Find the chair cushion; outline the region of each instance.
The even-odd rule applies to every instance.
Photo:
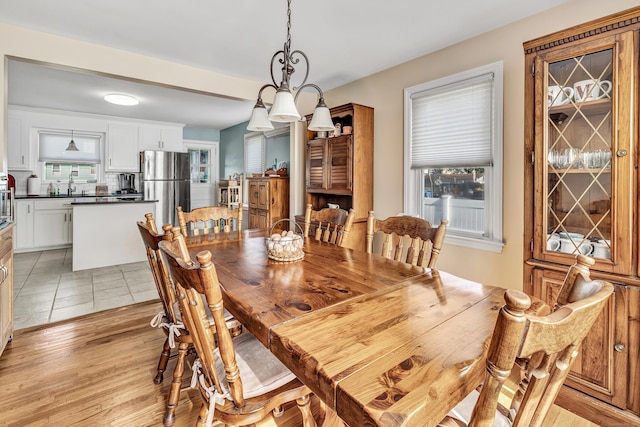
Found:
[[[462,421],[467,425],[469,422],[475,405],[479,397],[479,393],[477,390],[473,390],[470,394],[466,396],[463,400],[456,405],[456,407],[449,412],[448,416]],[[493,425],[495,427],[511,427],[511,421],[500,412],[496,410],[496,416]]]
[[[243,386],[244,397],[247,399],[261,395],[278,388],[295,379],[295,375],[290,371],[256,338],[251,333],[243,333],[233,339],[238,367]],[[229,387],[224,370],[224,366],[220,358],[218,348],[215,352],[217,376],[227,390]]]

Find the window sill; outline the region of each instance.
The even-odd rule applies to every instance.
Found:
[[[447,234],[445,238],[445,244],[449,244],[453,245],[460,246],[497,253],[501,253],[504,246],[504,242],[499,242],[478,238]]]

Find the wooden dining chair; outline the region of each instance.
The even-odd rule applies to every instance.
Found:
[[[242,207],[236,209],[232,209],[222,206],[217,206],[197,208],[189,212],[184,211],[181,205],[176,208],[180,228],[183,235],[188,236],[195,236],[215,233],[237,231],[241,233],[243,220]]]
[[[569,273],[558,296],[554,310],[546,316],[539,316],[528,312],[531,302],[529,296],[517,290],[506,290],[505,295],[505,305],[500,310],[487,355],[485,378],[479,391],[474,390],[450,412],[439,426],[514,426],[531,427],[540,426],[559,392],[578,353],[579,346],[589,332],[614,290],[613,285],[607,281],[590,280],[583,261],[579,260]],[[523,392],[515,395],[508,410],[497,403],[502,387],[518,360],[528,363]]]
[[[188,333],[183,324],[176,297],[175,291],[158,245],[163,240],[172,240],[171,224],[163,225],[164,234],[158,234],[157,226],[152,214],[147,213],[145,222],[139,221],[137,225],[146,249],[147,257],[162,306],[162,310],[151,321],[152,326],[160,328],[166,333],[167,337],[164,342],[157,368],[157,373],[153,383],[160,384],[163,380],[163,375],[171,355],[171,349],[178,346],[176,363],[173,374],[173,379],[167,402],[167,407],[163,422],[165,426],[172,426],[175,419],[175,413],[179,400],[186,357],[193,350],[191,337]],[[239,335],[242,331],[242,325],[229,313],[225,313],[225,323],[233,335]],[[209,322],[213,324],[213,319],[209,315]]]
[[[348,212],[342,209],[326,208],[317,211],[312,209],[312,205],[308,204],[306,208],[304,227],[304,236],[315,238],[316,240],[331,243],[340,246],[344,246],[348,240],[350,231],[355,217],[355,212],[352,208]]]
[[[282,405],[295,400],[302,413],[303,427],[316,427],[310,408],[311,390],[304,385],[273,355],[251,334],[245,333],[232,340],[228,329],[218,325],[223,325],[223,299],[215,267],[211,260],[211,254],[208,250],[198,253],[195,260],[189,260],[184,237],[175,227],[174,241],[160,241],[160,248],[166,255],[167,263],[176,289],[183,320],[193,339],[198,359],[193,368],[203,401],[197,424],[210,426],[214,419],[226,425],[242,426],[256,423],[272,413],[276,416],[283,415]],[[217,341],[206,319],[205,312],[207,305],[213,315]]]
[[[442,219],[438,227],[433,227],[430,222],[421,218],[409,216],[395,216],[382,220],[375,218],[374,212],[370,210],[367,221],[366,248],[367,253],[377,253],[391,259],[423,267],[435,268],[436,262],[444,243],[447,221]],[[378,237],[380,241],[375,241]]]

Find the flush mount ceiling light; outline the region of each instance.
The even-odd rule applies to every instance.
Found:
[[[113,104],[127,106],[131,106],[139,104],[139,100],[132,96],[123,94],[117,94],[111,93],[113,94],[108,94],[104,96],[104,100]]]
[[[275,129],[272,122],[292,122],[302,119],[296,107],[295,102],[301,91],[306,88],[312,88],[318,91],[319,98],[310,123],[308,129],[315,131],[326,131],[334,129],[329,110],[325,103],[322,90],[316,84],[306,83],[309,72],[309,61],[305,53],[300,50],[291,51],[291,37],[290,33],[291,23],[291,0],[288,0],[287,15],[287,38],[283,50],[278,51],[272,56],[270,73],[273,84],[266,84],[259,91],[258,98],[251,115],[247,129],[254,131],[266,131]],[[291,77],[295,70],[293,66],[298,64],[302,58],[304,60],[305,72],[303,81],[296,87],[291,87]],[[261,98],[263,90],[269,87],[275,88],[276,93],[273,105],[269,114]],[[274,74],[274,65],[276,65],[276,58],[282,66],[282,80],[278,86]],[[296,92],[295,99],[291,91]]]
[[[79,151],[79,150],[74,141],[73,136],[73,128],[71,131],[71,139],[65,151]]]

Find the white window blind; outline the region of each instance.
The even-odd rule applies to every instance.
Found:
[[[101,159],[101,151],[100,147],[101,135],[96,135],[82,134],[74,133],[73,140],[80,151],[65,151],[71,139],[71,132],[67,133],[51,131],[38,131],[39,162],[46,162],[85,163],[100,163]]]
[[[250,177],[252,173],[260,173],[264,172],[265,144],[265,139],[263,133],[257,134],[249,134],[245,135],[244,148],[244,167],[245,177]]]
[[[423,168],[470,167],[490,166],[494,163],[492,155],[494,100],[494,73],[487,73],[468,79],[432,88],[411,95],[411,122],[410,127],[411,169]]]

